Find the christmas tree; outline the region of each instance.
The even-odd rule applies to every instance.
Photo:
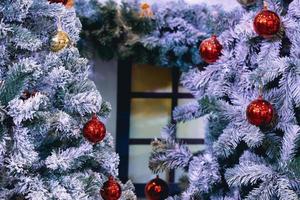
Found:
[[[207,117],[208,127],[205,133],[205,149],[198,154],[192,154],[189,148],[175,138],[176,124],[169,124],[162,133],[162,138],[153,142],[153,150],[149,164],[151,169],[156,173],[167,169],[188,168],[189,186],[180,197],[170,197],[170,199],[217,199],[236,200],[240,199],[255,200],[266,200],[270,199],[295,200],[300,198],[299,143],[300,131],[300,97],[299,48],[300,0],[287,1],[269,0],[265,2],[252,0],[239,0],[245,8],[241,17],[237,19],[233,26],[221,34],[208,39],[201,44],[200,51],[203,59],[210,63],[204,70],[193,68],[182,74],[181,82],[195,97],[199,101],[178,107],[173,111],[173,115],[175,123],[181,123],[201,117]]]
[[[0,199],[8,200],[25,199],[45,200],[54,199],[68,200],[75,199],[81,200],[88,199],[135,199],[131,183],[124,185],[117,181],[119,156],[114,152],[112,136],[105,129],[105,125],[100,121],[105,121],[109,117],[110,103],[103,101],[94,83],[88,78],[89,68],[87,60],[81,57],[77,49],[74,45],[79,39],[81,24],[74,11],[68,1],[48,0],[0,0],[0,66],[1,86],[0,91],[1,113],[0,138]]]

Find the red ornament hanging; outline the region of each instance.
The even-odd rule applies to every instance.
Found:
[[[148,182],[145,188],[145,195],[147,199],[148,200],[162,200],[166,199],[169,195],[169,189],[167,183],[163,180],[158,177],[160,176],[158,176],[155,178]]]
[[[265,101],[261,95],[258,99],[253,101],[248,105],[246,113],[249,123],[256,126],[263,126],[263,127],[267,126],[271,124],[273,120],[275,112],[273,106],[267,101]]]
[[[110,176],[108,180],[103,185],[102,189],[100,191],[101,197],[105,200],[118,200],[121,196],[122,191],[121,188],[120,184],[112,177],[114,176]]]
[[[72,0],[47,0],[51,3],[61,3],[67,7],[68,8],[69,8],[73,7],[74,3],[74,1]]]
[[[264,9],[256,15],[256,16],[253,23],[255,32],[260,36],[261,36],[267,39],[273,37],[280,31],[281,23],[280,17],[275,12],[268,10],[266,4],[264,8]]]
[[[104,124],[100,121],[98,119],[96,115],[93,115],[91,120],[88,121],[85,125],[83,129],[83,134],[86,139],[93,143],[97,143],[103,140],[106,134],[106,128]]]
[[[222,46],[215,35],[214,35],[210,38],[206,39],[200,44],[199,51],[201,56],[204,61],[210,64],[216,62],[221,54],[222,48]]]
[[[22,96],[21,94],[20,99],[24,101],[30,98],[35,96],[37,93],[38,92],[34,91],[30,92],[29,90],[25,90],[24,92],[23,90]]]

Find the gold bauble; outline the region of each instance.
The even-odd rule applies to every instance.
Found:
[[[243,6],[250,6],[256,3],[258,1],[256,0],[236,0]]]
[[[58,30],[57,34],[51,39],[51,43],[50,45],[51,51],[56,52],[60,51],[61,50],[67,46],[69,45],[70,41],[69,37],[67,33],[61,30]]]

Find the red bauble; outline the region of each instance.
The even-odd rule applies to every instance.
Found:
[[[67,4],[69,0],[47,0],[51,3],[61,3],[65,5]]]
[[[83,134],[86,139],[93,143],[97,143],[103,140],[106,134],[106,128],[104,124],[100,121],[98,119],[96,115],[93,115],[92,119],[86,123],[83,129]]]
[[[73,0],[47,0],[51,3],[61,3],[67,7],[69,8],[73,6],[74,2]]]
[[[145,188],[145,195],[148,200],[162,200],[166,199],[169,195],[169,189],[167,184],[164,180],[160,179],[157,175],[157,177],[148,182]]]
[[[258,99],[253,101],[248,105],[246,113],[249,123],[256,126],[267,126],[271,124],[275,114],[273,106],[268,102],[266,101],[260,96]]]
[[[111,175],[108,180],[103,185],[102,190],[101,188],[100,193],[103,199],[106,200],[118,200],[121,196],[122,191],[121,188],[120,184],[116,181],[115,180]]]
[[[29,90],[25,90],[24,92],[23,90],[22,96],[21,94],[20,99],[24,101],[30,98],[35,96],[37,93],[38,92],[34,91],[30,92]]]
[[[201,56],[204,61],[210,64],[216,62],[221,54],[222,48],[222,46],[215,35],[214,35],[210,38],[206,39],[200,44],[199,51]]]
[[[262,11],[257,14],[254,20],[254,29],[257,34],[265,38],[271,38],[277,34],[280,31],[281,23],[280,17],[274,12],[269,10],[266,8],[265,7]]]

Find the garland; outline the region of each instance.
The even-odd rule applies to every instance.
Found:
[[[217,35],[235,24],[241,13],[240,11],[226,12],[219,6],[208,6],[205,4],[191,5],[181,0],[174,2],[167,2],[150,5],[146,4],[142,4],[137,1],[131,1],[125,0],[119,4],[112,0],[101,2],[98,0],[77,0],[76,5],[77,14],[80,18],[83,25],[82,39],[79,45],[81,51],[84,55],[89,57],[96,53],[104,60],[109,60],[114,58],[123,59],[130,59],[137,63],[147,63],[161,66],[172,67],[178,67],[182,70],[186,70],[191,66],[195,66],[202,67],[206,65],[200,57],[198,49],[200,42],[214,34],[218,34]]]

